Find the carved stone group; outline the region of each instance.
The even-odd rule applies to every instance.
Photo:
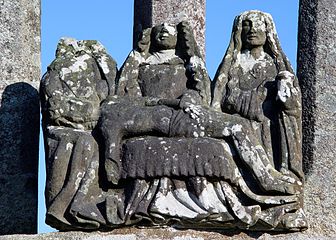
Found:
[[[191,30],[186,22],[171,26],[165,23],[143,31],[136,48],[129,55],[118,72],[115,62],[98,41],[78,41],[74,39],[61,39],[57,48],[56,58],[49,67],[41,82],[41,92],[47,168],[46,200],[47,210],[46,223],[60,230],[107,230],[128,225],[151,226],[171,226],[182,228],[230,229],[234,228],[256,230],[297,231],[307,229],[307,224],[302,207],[303,178],[301,148],[301,97],[297,79],[286,56],[282,51],[272,18],[269,14],[258,11],[247,11],[236,17],[229,46],[212,82],[209,77]]]

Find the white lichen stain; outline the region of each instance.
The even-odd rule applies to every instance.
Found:
[[[231,149],[228,143],[227,142],[221,141],[220,144],[222,145],[225,152],[231,153]]]
[[[72,149],[73,145],[72,143],[67,143],[66,146],[66,151],[68,151]]]
[[[84,129],[75,129],[72,131],[79,132],[85,132],[84,127],[82,128]]]
[[[192,56],[190,59],[189,64],[187,67],[188,68],[195,69],[193,68],[198,68],[198,67],[202,69],[205,69],[205,65],[204,61],[200,58],[196,56]]]
[[[114,101],[108,101],[107,104],[109,105],[116,104],[116,102]]]
[[[82,106],[84,105],[83,102],[77,100],[71,99],[70,98],[69,102]]]
[[[86,173],[87,175],[88,173],[88,178],[86,178],[86,180],[82,185],[79,191],[84,194],[86,195],[88,193],[89,189],[89,188],[92,184],[93,180],[94,181],[96,173],[95,169],[98,169],[98,165],[99,165],[98,161],[92,161]]]
[[[162,179],[160,189],[163,189],[158,192],[155,199],[153,203],[153,207],[155,207],[157,212],[164,215],[175,216],[181,218],[194,219],[200,214],[206,214],[207,212],[202,209],[190,198],[189,193],[186,189],[180,188],[176,189],[172,191],[170,186],[169,186],[166,178]]]
[[[89,214],[94,217],[97,217],[98,215],[96,213],[92,212]]]
[[[78,189],[79,187],[79,185],[84,175],[84,173],[82,172],[78,172],[76,178],[75,185],[75,189]]]
[[[293,184],[297,182],[296,181],[294,178],[287,176],[284,175],[282,178],[284,180],[288,182]]]
[[[76,125],[78,129],[82,130],[86,130],[85,129],[84,125],[80,124],[78,124]]]
[[[225,127],[222,132],[223,136],[230,136],[230,132],[228,127]]]
[[[255,129],[255,131],[259,129],[259,125],[260,125],[258,122],[254,121],[252,121],[252,127],[254,131]]]
[[[254,56],[252,56],[249,50],[245,50],[240,53],[238,53],[237,60],[238,58],[238,63],[241,67],[243,71],[244,75],[245,74],[252,70],[253,68],[256,64],[260,64],[262,68],[265,68],[266,66],[267,60],[265,59],[266,55],[263,51],[259,57],[260,58],[255,59]]]
[[[100,66],[105,74],[108,74],[110,71],[107,61],[108,60],[107,56],[103,55],[98,59]]]
[[[238,199],[232,191],[232,190],[227,184],[223,184],[223,189],[225,192],[228,198],[230,198],[231,202],[231,204],[230,204],[233,211],[237,217],[246,223],[250,225],[254,223],[255,221],[252,217],[245,209],[239,201]],[[246,207],[247,209],[249,208],[247,207]]]
[[[74,59],[76,59],[75,63],[67,68],[62,68],[60,74],[61,79],[64,80],[66,75],[73,73],[80,72],[78,71],[86,70],[87,68],[87,63],[85,62],[86,60],[91,58],[90,55],[86,54],[79,56]]]
[[[169,124],[170,121],[168,117],[164,117],[161,119],[162,123],[167,124]]]
[[[203,180],[202,183],[202,184],[204,188],[199,197],[199,200],[203,208],[212,213],[223,213],[227,212],[227,209],[226,208],[218,197],[216,192],[212,183],[207,182],[207,180]]]
[[[110,154],[114,152],[115,151],[116,143],[114,142],[110,144],[109,147],[109,152]]]
[[[130,120],[126,121],[125,125],[127,126],[131,126],[134,125],[134,121],[133,120]]]

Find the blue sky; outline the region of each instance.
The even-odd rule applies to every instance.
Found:
[[[55,1],[49,0],[42,0],[42,74],[45,72],[47,67],[54,58],[57,43],[60,38],[65,36],[80,39],[95,39],[100,41],[107,49],[110,54],[117,62],[119,68],[132,48],[133,10],[133,0],[98,0],[94,1],[84,0],[59,0]],[[246,10],[259,10],[267,12],[273,16],[282,47],[296,70],[297,38],[298,12],[298,4],[299,0],[207,0],[206,9],[206,64],[211,78],[213,77],[220,62],[226,50],[230,37],[233,19],[237,15]],[[40,146],[39,183],[39,214],[38,219],[39,223],[38,232],[41,233],[55,231],[44,223],[44,216],[45,212],[43,190],[44,192],[45,172],[43,141],[41,136]]]

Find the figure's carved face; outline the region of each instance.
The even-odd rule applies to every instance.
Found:
[[[157,50],[168,49],[173,49],[176,47],[177,39],[177,33],[176,28],[165,23],[158,26],[154,27],[154,39],[156,47],[160,49]]]
[[[264,18],[258,14],[254,13],[251,14],[246,16],[246,17],[242,22],[242,31],[241,36],[243,44],[244,47],[250,49],[255,47],[262,46],[265,44],[266,40],[266,26]]]

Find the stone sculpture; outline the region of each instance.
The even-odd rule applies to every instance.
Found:
[[[212,102],[210,87],[211,83],[191,31],[187,23],[182,22],[175,26],[163,24],[144,30],[136,49],[131,52],[120,71],[114,88],[115,62],[102,51],[96,53],[74,47],[77,61],[84,61],[77,58],[94,60],[98,73],[82,66],[79,71],[72,71],[67,80],[62,79],[64,72],[68,73],[68,57],[56,58],[42,82],[44,97],[45,132],[47,137],[48,175],[46,195],[48,212],[46,222],[59,229],[108,229],[129,225],[163,226],[170,225],[181,228],[235,228],[257,230],[299,231],[307,227],[302,207],[302,192],[303,176],[301,168],[301,119],[300,90],[290,65],[280,46],[271,16],[258,11],[249,11],[238,16],[235,20],[230,44],[214,80]],[[69,118],[62,106],[69,101],[67,95],[69,83],[60,92],[56,92],[58,82],[75,81],[81,90],[85,85],[83,77],[89,75],[99,83],[95,100],[88,94],[86,99],[75,97],[76,106],[71,114],[82,113],[76,118]],[[87,118],[85,107],[94,113],[92,119]],[[62,52],[60,47],[58,51],[68,56],[68,50]],[[63,198],[61,208],[56,201]],[[86,101],[91,103],[91,108],[86,107]],[[58,163],[61,157],[64,163]]]
[[[45,192],[47,209],[46,222],[50,225],[63,230],[74,229],[73,222],[78,222],[80,226],[84,224],[88,229],[91,223],[88,219],[77,216],[73,209],[84,203],[85,206],[88,187],[98,203],[101,190],[98,185],[99,150],[94,130],[100,115],[100,103],[109,95],[114,93],[115,79],[117,72],[115,61],[108,55],[102,45],[96,41],[78,41],[74,39],[66,38],[60,40],[57,48],[56,59],[52,62],[42,80],[40,92],[41,96],[46,153],[47,179]]]

